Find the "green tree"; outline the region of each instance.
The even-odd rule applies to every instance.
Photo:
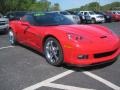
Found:
[[[100,6],[101,7],[98,2],[94,2],[90,3],[80,7],[80,10],[89,10],[96,11],[100,10]]]
[[[87,4],[83,6],[82,6],[79,8],[69,9],[72,11],[78,11],[87,10],[98,11],[98,10],[102,11],[115,10],[120,10],[120,2],[115,2],[101,6],[100,6],[98,2],[93,2],[88,4]]]
[[[120,10],[120,2],[112,2],[114,3],[104,5],[103,7],[102,5],[102,9],[103,11],[114,10]]]
[[[5,13],[9,11],[15,11],[20,10],[22,11],[25,10],[23,11],[27,10],[28,10],[28,9],[31,5],[33,3],[37,1],[35,0],[0,0],[0,12]]]
[[[49,11],[59,11],[60,10],[60,6],[59,3],[53,3],[55,4],[51,5]]]
[[[34,3],[30,6],[29,10],[36,11],[48,11],[51,5],[51,4],[52,3],[47,0],[41,0],[39,1],[38,1]]]

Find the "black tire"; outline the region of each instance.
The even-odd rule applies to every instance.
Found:
[[[92,18],[91,23],[93,24],[97,23],[96,22],[95,18]]]
[[[50,64],[54,66],[59,66],[63,64],[63,51],[61,46],[59,42],[57,41],[59,40],[54,39],[56,38],[50,37],[48,38],[47,38],[44,44],[44,54],[47,62]]]
[[[10,44],[13,45],[17,45],[17,43],[15,35],[12,29],[9,29],[8,34],[8,39]]]

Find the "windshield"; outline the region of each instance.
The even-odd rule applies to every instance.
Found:
[[[49,26],[54,25],[69,25],[74,24],[71,20],[60,14],[52,13],[44,13],[40,14],[34,14],[34,19],[37,25],[44,25],[48,26],[49,24]]]
[[[88,12],[91,14],[89,15],[94,15],[96,13],[92,12]]]
[[[116,12],[119,14],[120,14],[120,12]]]

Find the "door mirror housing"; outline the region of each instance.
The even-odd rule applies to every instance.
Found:
[[[28,22],[21,22],[22,25],[26,26],[30,26],[30,23]]]

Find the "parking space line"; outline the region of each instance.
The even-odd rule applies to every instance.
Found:
[[[84,74],[100,82],[101,82],[111,88],[115,90],[120,90],[120,87],[112,83],[111,82],[100,77],[99,76],[87,71],[83,72]]]
[[[5,47],[1,47],[0,50],[9,48],[13,48],[15,46],[7,46]]]
[[[24,90],[35,90],[41,87],[45,86],[55,88],[69,90],[93,90],[95,89],[90,89],[78,87],[71,86],[59,84],[52,83],[52,82],[57,80],[70,74],[74,72],[73,70],[69,70],[67,71],[66,71],[51,78],[45,80],[36,84],[35,84],[23,89]],[[100,77],[99,76],[87,71],[83,71],[85,72],[81,72],[84,74],[102,83],[111,88],[115,90],[120,90],[120,87],[112,83],[111,82]]]
[[[78,87],[66,85],[58,84],[53,83],[49,83],[44,85],[45,86],[55,88],[67,90],[96,90],[94,89],[90,89]]]
[[[61,78],[66,76],[74,72],[75,71],[69,70],[67,71],[66,71],[53,77],[43,81],[31,86],[24,89],[22,90],[34,90],[39,88],[45,85],[46,84],[50,83]]]

